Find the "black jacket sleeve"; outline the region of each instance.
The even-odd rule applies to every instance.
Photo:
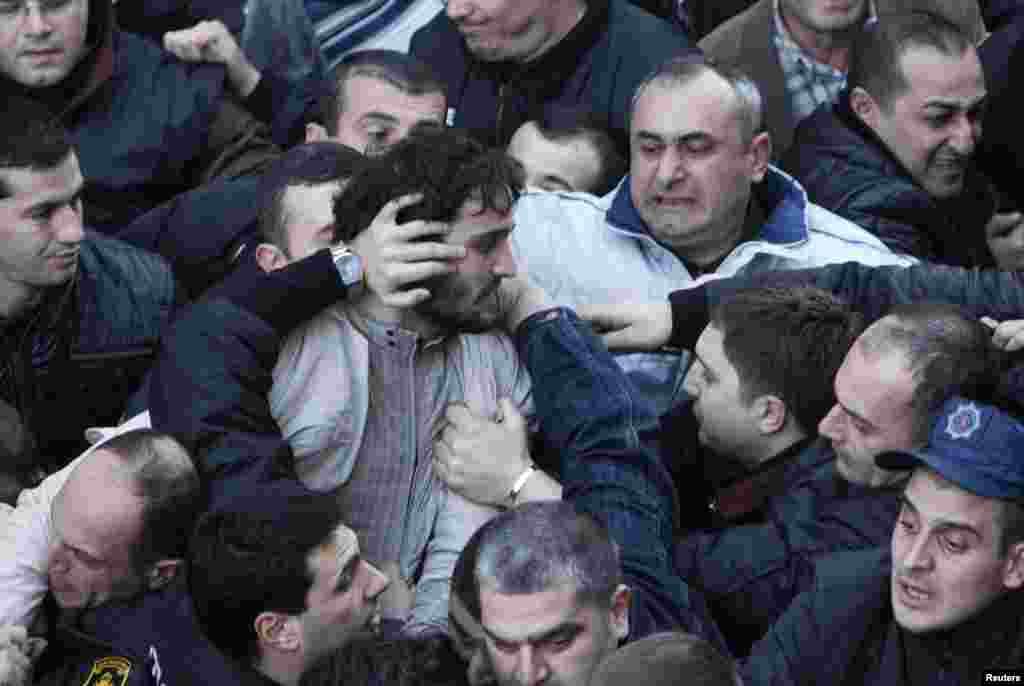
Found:
[[[273,383],[272,373],[283,339],[291,330],[343,296],[345,290],[327,250],[275,272],[263,273],[253,262],[247,262],[183,315],[166,339],[155,367],[149,397],[153,427],[176,437],[193,456],[214,500],[250,483],[295,477],[291,450],[270,413],[267,397]]]
[[[885,315],[891,307],[898,304],[928,301],[957,304],[974,317],[988,316],[998,320],[1024,318],[1024,274],[1009,271],[969,269],[924,263],[908,267],[870,267],[857,263],[849,262],[813,269],[766,273],[728,278],[706,283],[690,292],[679,291],[669,296],[673,306],[673,333],[684,325],[676,323],[677,318],[684,320],[703,297],[705,308],[743,288],[773,286],[812,286],[834,293],[860,309],[871,322]]]

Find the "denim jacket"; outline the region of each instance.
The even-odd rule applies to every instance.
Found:
[[[705,637],[727,655],[724,641],[713,623],[702,596],[689,588],[673,569],[672,540],[676,496],[672,480],[653,447],[659,424],[652,408],[638,394],[594,333],[569,310],[557,309],[536,314],[521,325],[515,336],[518,351],[533,377],[535,408],[547,444],[559,458],[564,499],[603,522],[619,548],[624,581],[632,589],[629,641],[667,630],[685,630]]]

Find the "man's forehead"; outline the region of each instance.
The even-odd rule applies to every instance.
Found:
[[[948,99],[967,106],[986,95],[984,73],[975,48],[969,48],[959,55],[945,53],[929,46],[915,45],[907,48],[900,56],[900,68],[909,87],[905,94],[926,102],[933,100],[942,101]],[[970,102],[958,102],[965,99]]]
[[[944,477],[929,466],[918,466],[914,471],[904,491],[904,500],[912,505],[915,511],[929,521],[933,520],[945,523],[968,526],[982,533],[987,532],[994,526],[1000,504],[996,499],[976,495]]]
[[[326,215],[330,222],[333,211],[333,199],[341,190],[341,181],[330,181],[324,183],[312,185],[292,185],[287,187],[284,200],[289,213],[300,215],[311,215],[315,217],[322,217]]]
[[[354,556],[359,554],[359,548],[358,537],[354,531],[344,524],[340,524],[330,535],[327,546],[338,558],[347,560]]]
[[[438,121],[444,121],[446,106],[446,97],[442,91],[431,91],[413,95],[384,79],[370,75],[356,74],[345,82],[345,98],[344,105],[345,113],[358,118],[370,113],[397,117],[412,109],[423,117]]]
[[[51,197],[57,198],[77,193],[85,183],[79,167],[77,157],[72,153],[52,168],[38,169],[27,167],[14,167],[0,168],[0,184],[7,196],[6,200],[12,200],[19,203],[32,203],[45,200]]]
[[[481,609],[484,631],[500,640],[517,641],[535,640],[560,627],[577,619],[588,607],[582,603],[575,584],[567,583],[548,590],[533,593],[513,594],[504,594],[485,584],[480,589]]]
[[[911,401],[916,385],[908,366],[905,354],[897,348],[887,345],[872,349],[863,340],[858,339],[850,349],[836,376],[835,389],[838,402],[848,409],[870,421],[893,421],[912,411]]]
[[[649,83],[636,102],[631,123],[631,135],[652,134],[667,138],[691,135],[695,133],[721,133],[739,125],[736,115],[737,97],[730,84],[713,71],[707,70],[685,82],[660,79]]]
[[[710,362],[714,362],[719,359],[724,355],[723,344],[723,335],[720,329],[709,323],[701,333],[694,347],[694,352],[701,362],[706,365]]]
[[[490,206],[485,210],[479,194],[474,194],[463,203],[458,212],[448,239],[448,243],[464,243],[477,237],[500,231],[511,231],[514,227],[512,206],[506,212],[496,208],[502,208],[506,203],[506,198],[496,197],[490,202]],[[509,195],[507,199],[511,199],[511,189]]]

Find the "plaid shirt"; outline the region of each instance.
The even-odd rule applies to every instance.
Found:
[[[784,77],[786,88],[797,123],[810,114],[820,105],[827,102],[835,102],[839,93],[846,84],[846,73],[812,58],[793,40],[785,26],[780,13],[778,0],[776,0],[773,41],[778,54]]]

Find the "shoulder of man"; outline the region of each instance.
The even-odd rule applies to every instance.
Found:
[[[161,300],[167,299],[169,303],[174,295],[174,278],[169,264],[163,257],[102,234],[87,232],[80,251],[80,268],[85,279],[96,286],[109,289],[128,290],[136,296],[145,293],[155,295]]]
[[[722,23],[698,42],[698,46],[707,54],[717,59],[730,61],[740,54],[742,46],[742,36],[749,30],[766,30],[770,27],[764,22],[764,16],[772,5],[773,0],[761,0]]]

